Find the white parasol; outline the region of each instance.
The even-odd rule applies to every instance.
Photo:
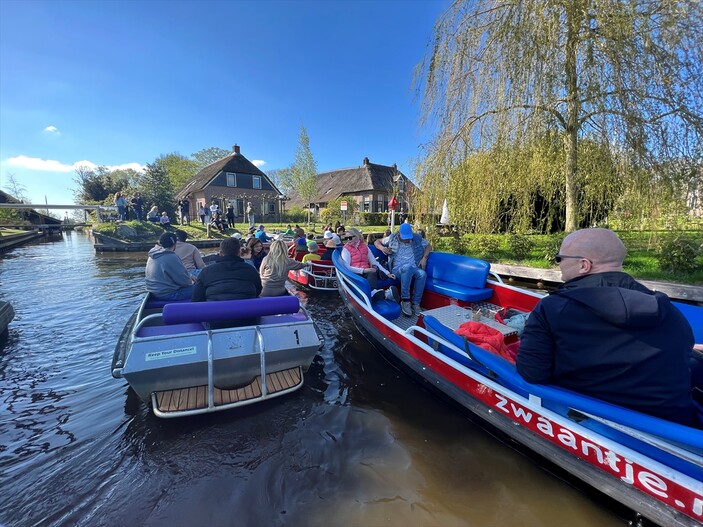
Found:
[[[442,214],[440,220],[440,224],[449,224],[450,220],[449,219],[449,211],[447,201],[445,198],[443,205]]]

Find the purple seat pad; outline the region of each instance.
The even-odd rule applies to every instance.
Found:
[[[204,327],[202,323],[190,323],[186,324],[179,324],[167,326],[146,326],[139,329],[137,333],[137,337],[145,337],[167,335],[174,335],[192,332],[203,331]]]
[[[203,302],[194,302],[178,304],[169,304],[164,307],[163,314],[164,323],[168,325],[198,322],[215,322],[253,318],[268,315],[297,313],[300,307],[298,298],[294,296],[280,296],[278,297],[265,297],[250,299]]]

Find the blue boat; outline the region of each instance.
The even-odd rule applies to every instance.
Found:
[[[454,331],[464,322],[475,321],[497,330],[508,347],[517,345],[516,330],[495,318],[509,308],[526,314],[533,309],[541,295],[505,284],[490,269],[490,264],[482,260],[434,251],[429,256],[426,269],[428,277],[421,305],[424,310],[420,315],[404,316],[397,303],[386,299],[372,300],[369,284],[364,278],[348,271],[336,252],[333,256],[341,296],[357,324],[404,369],[420,378],[517,442],[553,462],[578,478],[645,517],[663,526],[694,527],[703,523],[703,431],[640,413],[554,386],[530,384],[524,381],[510,360],[473,344]],[[675,303],[693,327],[697,342],[703,342],[703,307]]]

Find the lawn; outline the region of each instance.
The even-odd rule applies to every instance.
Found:
[[[703,286],[703,230],[689,231],[623,231],[618,233],[628,249],[628,255],[624,263],[624,270],[639,279],[669,281]],[[553,259],[564,235],[529,235],[512,238],[508,235],[491,235],[465,235],[459,238],[430,236],[434,250],[470,255],[496,263],[541,268],[556,268]],[[673,271],[662,269],[660,255],[662,248],[672,242],[676,245],[687,241],[698,249],[691,272]],[[160,225],[144,222],[129,221],[124,223],[138,232],[137,241],[154,241],[165,231]],[[181,228],[188,233],[190,240],[207,239],[220,239],[231,235],[235,230],[222,234],[212,229],[209,236],[206,227],[192,221],[191,225],[174,225],[173,228]],[[116,237],[117,224],[113,223],[94,224],[93,230]],[[374,232],[380,233],[385,231],[386,225],[357,227],[364,233]],[[285,231],[286,224],[266,223],[266,230],[270,233]],[[308,225],[307,231],[322,235],[323,222]],[[237,232],[246,233],[247,224],[238,224]]]

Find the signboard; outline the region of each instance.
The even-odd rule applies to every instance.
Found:
[[[342,211],[346,211],[347,209],[348,204],[347,201],[341,201],[340,204],[340,210]]]

